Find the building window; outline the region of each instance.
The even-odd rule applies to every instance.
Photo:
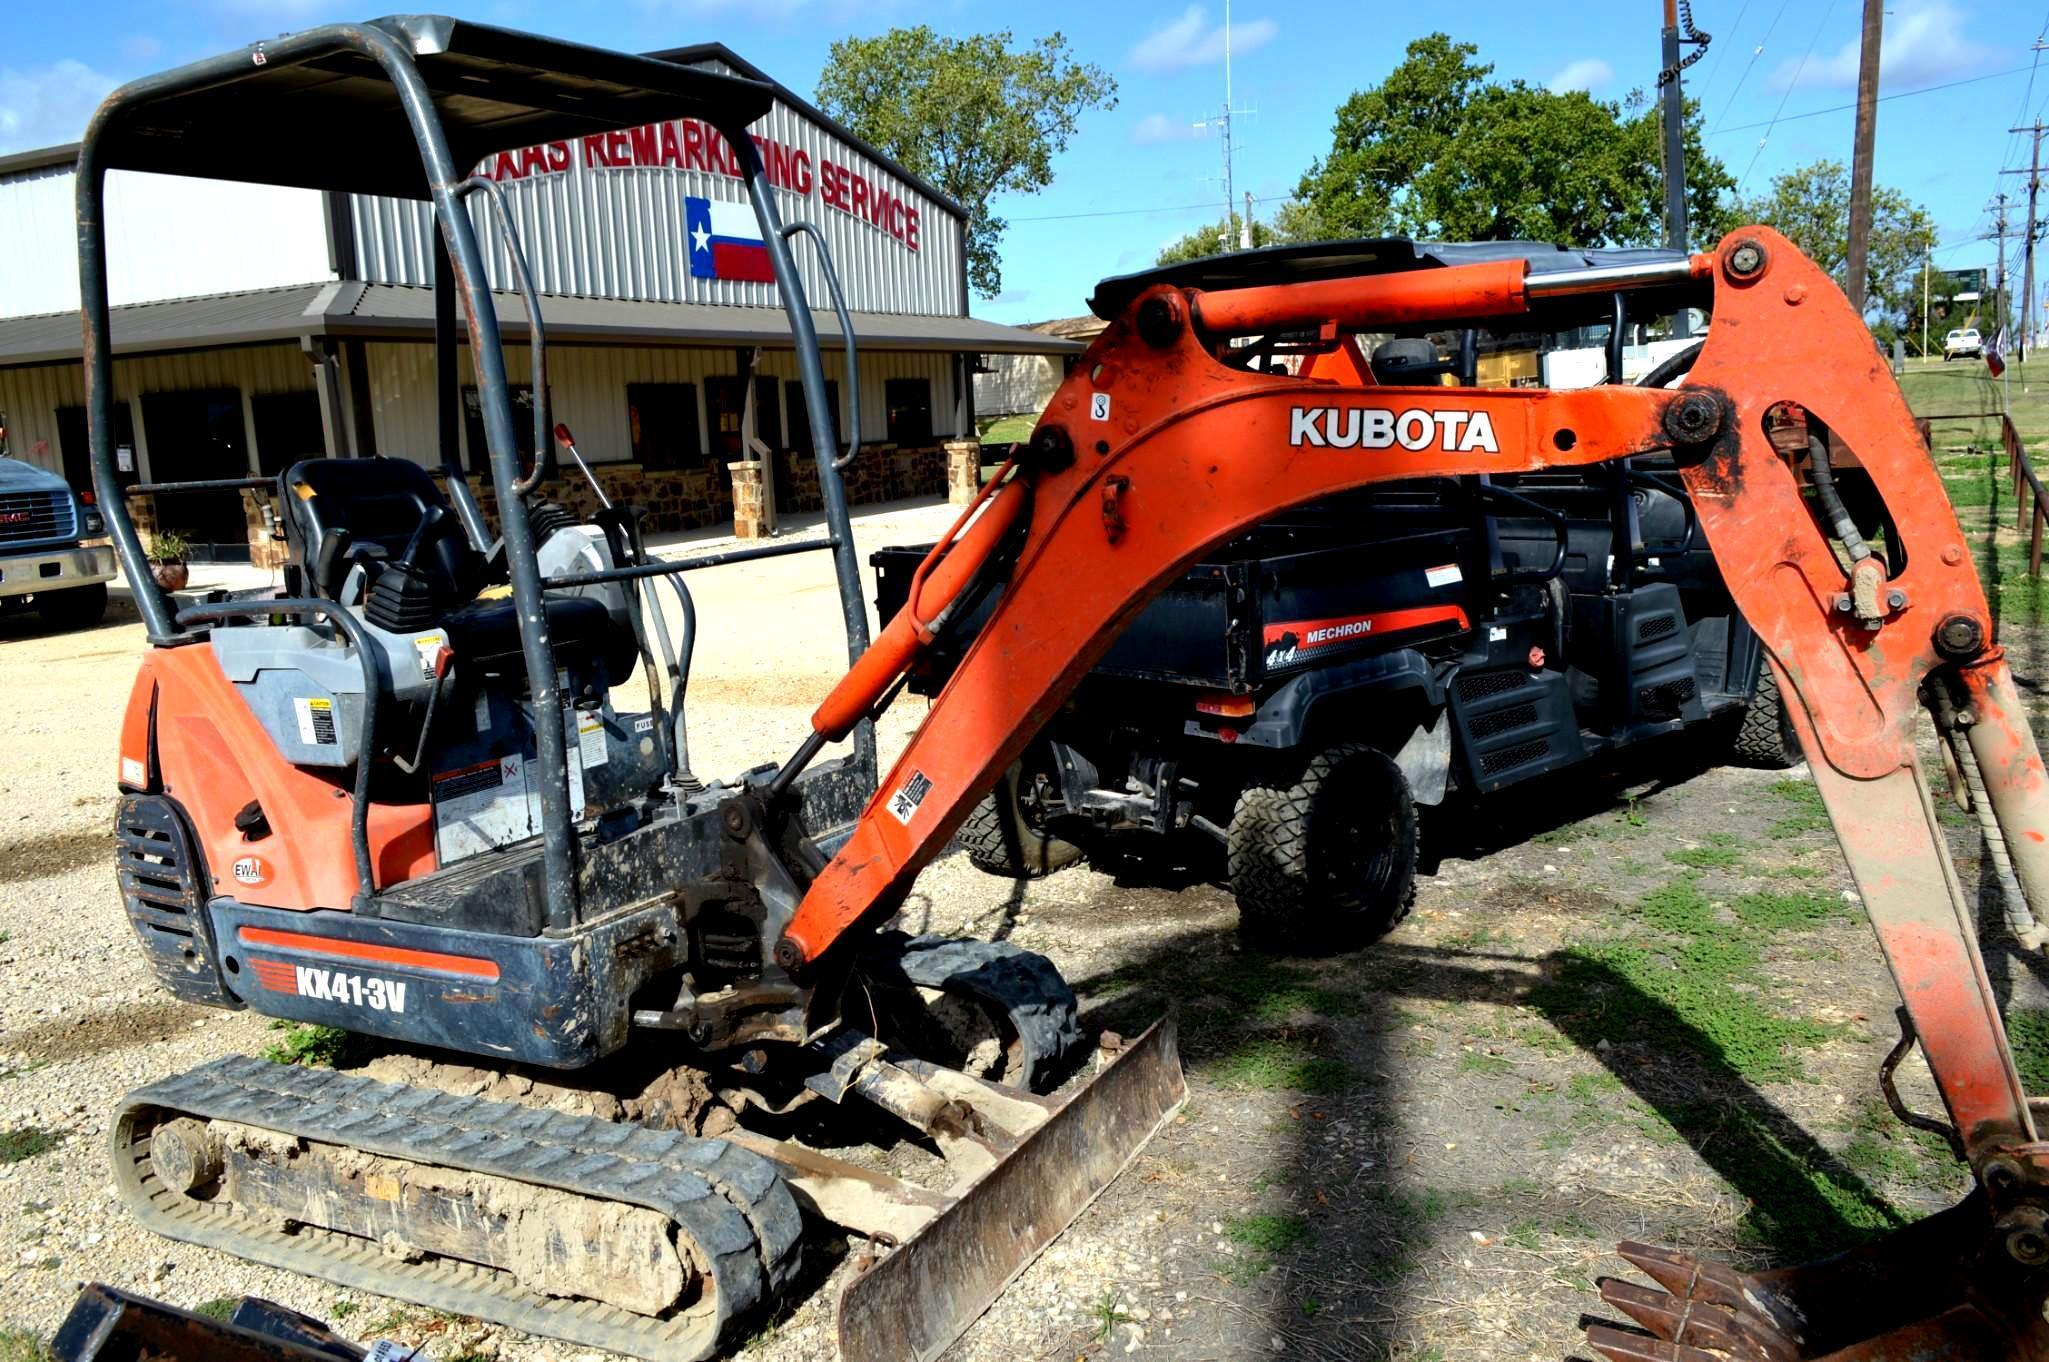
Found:
[[[933,433],[931,407],[931,386],[928,378],[897,378],[885,380],[886,429],[888,441],[898,445],[914,445],[930,443]]]
[[[64,475],[75,491],[93,491],[87,413],[84,405],[57,407],[55,417]],[[136,446],[131,409],[126,402],[114,403],[114,451],[117,479],[123,486],[140,482],[135,451]]]
[[[786,425],[791,449],[806,454],[813,452],[809,419],[802,382],[792,382],[784,385],[786,405]],[[836,450],[843,444],[844,434],[841,423],[839,386],[836,381],[827,380],[824,385],[826,405],[830,414],[833,442]]]
[[[254,395],[250,398],[260,474],[275,477],[300,459],[325,456],[326,445],[318,395],[310,390]]]
[[[141,397],[141,412],[150,454],[151,481],[158,483],[239,479],[250,476],[242,397],[236,388],[146,393]],[[248,561],[248,530],[240,494],[235,490],[205,490],[156,494],[158,526],[182,534],[193,544],[199,561]]]
[[[704,454],[695,386],[687,383],[628,383],[626,390],[632,458],[647,469],[695,468],[702,463]]]
[[[723,459],[739,459],[752,456],[743,454],[741,435],[745,388],[740,377],[728,375],[707,378],[705,391],[707,420],[711,433],[713,452]],[[767,448],[776,449],[783,445],[777,394],[777,379],[767,375],[755,375],[755,435]]]
[[[490,475],[489,449],[481,412],[479,392],[475,386],[465,385],[462,390],[462,405],[469,472],[487,477]],[[514,432],[523,470],[530,470],[535,456],[534,433],[534,393],[531,384],[509,384],[512,399]]]

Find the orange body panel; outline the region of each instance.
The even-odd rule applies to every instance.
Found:
[[[286,909],[347,908],[359,889],[350,840],[351,799],[345,771],[328,777],[290,764],[281,758],[259,721],[222,672],[210,646],[199,644],[149,650],[144,658],[123,727],[123,757],[129,758],[129,734],[140,722],[146,734],[152,694],[155,701],[154,773],[162,792],[177,800],[191,821],[217,892],[228,893],[245,904]],[[369,812],[370,847],[379,883],[389,886],[436,868],[430,805],[376,805]],[[234,825],[235,816],[252,800],[261,804],[274,834],[253,843]],[[235,866],[245,860],[253,863],[238,877]]]
[[[1203,330],[1213,337],[1248,335],[1331,322],[1345,330],[1369,330],[1441,320],[1517,314],[1525,309],[1525,263],[1515,260],[1358,278],[1264,286],[1194,294],[1193,310]]]

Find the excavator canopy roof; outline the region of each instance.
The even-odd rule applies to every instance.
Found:
[[[429,188],[419,148],[396,87],[375,58],[347,47],[298,59],[289,45],[305,33],[139,80],[108,97],[121,110],[105,124],[98,139],[103,166],[345,192],[427,198]],[[391,16],[350,27],[379,29],[409,55],[431,96],[459,175],[498,151],[537,146],[683,117],[702,118],[735,136],[772,106],[772,88],[764,82],[438,16]]]

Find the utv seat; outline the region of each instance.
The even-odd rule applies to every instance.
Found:
[[[488,578],[484,556],[472,547],[432,477],[422,467],[400,458],[376,457],[363,459],[309,459],[293,465],[280,476],[279,503],[286,508],[287,590],[338,601],[352,571],[360,564],[372,583],[401,560],[424,586],[417,616],[404,629],[440,628],[458,662],[492,674],[523,671],[516,609],[510,597],[499,593],[479,598]],[[638,645],[598,596],[553,592],[543,598],[550,636],[558,658],[601,657],[613,685],[631,672]]]

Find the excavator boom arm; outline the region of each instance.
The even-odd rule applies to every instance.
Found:
[[[994,610],[841,850],[811,883],[776,952],[783,967],[803,972],[898,906],[918,873],[1147,600],[1208,549],[1291,507],[1376,482],[1443,475],[1508,474],[1672,450],[1733,599],[1764,643],[1883,950],[1979,1191],[1918,1242],[1941,1238],[1958,1284],[1898,1296],[1942,1301],[1903,1323],[1834,1324],[1833,1295],[1869,1290],[1884,1272],[1740,1279],[1713,1305],[1708,1266],[1625,1245],[1686,1307],[1666,1313],[1643,1288],[1611,1282],[1603,1293],[1660,1337],[1649,1352],[1614,1330],[1590,1340],[1610,1357],[1709,1358],[1711,1303],[1735,1337],[1767,1340],[1755,1357],[1894,1357],[1935,1329],[1966,1357],[1965,1337],[2001,1339],[1992,1355],[2049,1356],[2039,1318],[2049,1246],[2049,1171],[1913,743],[1918,711],[1932,704],[1970,747],[2029,898],[2049,891],[2049,811],[2043,769],[1958,523],[1905,404],[1866,328],[1826,274],[1773,231],[1747,227],[1654,282],[1696,288],[1714,321],[1685,386],[1544,390],[1374,386],[1357,364],[1311,364],[1295,375],[1221,363],[1225,337],[1308,330],[1344,347],[1353,332],[1511,316],[1560,283],[1496,264],[1206,293],[1160,284],[1133,298],[1059,388],[1013,475],[988,488],[980,518],[934,552],[904,613],[818,711],[818,737],[836,737],[874,708],[985,564],[1007,555],[1010,571]],[[1850,552],[1782,437],[1804,423],[1826,432],[1821,458],[1854,456],[1889,512],[1886,555]],[[1589,271],[1563,287],[1627,289],[1629,273]]]

